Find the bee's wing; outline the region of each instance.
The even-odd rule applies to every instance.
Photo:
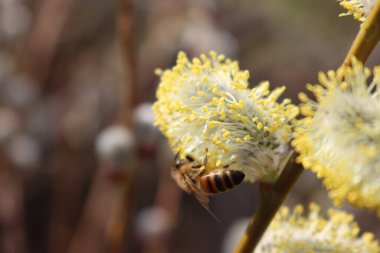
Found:
[[[209,203],[209,199],[207,195],[203,193],[197,184],[192,180],[188,174],[185,174],[185,179],[187,183],[187,184],[191,190],[191,191],[197,199],[202,206],[219,222],[221,221],[214,215],[214,214],[210,209],[208,203]]]

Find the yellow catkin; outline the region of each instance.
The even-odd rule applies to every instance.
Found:
[[[170,69],[157,71],[160,76],[160,81],[157,91],[157,100],[152,107],[155,114],[155,123],[167,138],[174,152],[180,152],[180,156],[183,157],[189,154],[197,160],[203,161],[206,149],[210,153],[206,167],[206,171],[210,172],[228,165],[228,169],[242,171],[245,175],[245,180],[251,182],[258,180],[266,182],[274,182],[282,169],[283,159],[287,159],[290,150],[289,142],[294,123],[298,112],[288,98],[281,102],[276,102],[286,88],[282,87],[269,91],[269,82],[262,82],[250,90],[248,80],[250,76],[249,71],[240,70],[238,62],[212,51],[208,54],[203,54],[193,59],[188,59],[184,52],[179,52],[175,66]],[[191,135],[191,139],[185,138]]]
[[[304,252],[317,253],[321,252],[328,253],[335,253],[339,252],[350,253],[379,253],[380,249],[378,241],[374,239],[373,234],[367,232],[359,237],[359,228],[352,215],[346,213],[335,209],[329,209],[327,217],[321,215],[319,206],[315,204],[311,204],[307,214],[304,213],[303,207],[299,205],[295,207],[294,211],[291,213],[287,207],[282,207],[278,212],[256,248],[255,253],[283,253]]]
[[[371,72],[354,58],[352,67],[344,67],[336,71],[330,71],[326,74],[320,73],[319,78],[320,83],[312,87],[309,84],[308,89],[312,91],[317,98],[318,103],[310,99],[303,99],[304,103],[300,105],[301,112],[305,117],[295,129],[293,145],[300,155],[297,160],[301,162],[305,168],[311,169],[318,177],[323,179],[326,186],[330,191],[330,195],[337,204],[346,201],[359,208],[366,208],[376,211],[380,216],[380,186],[378,182],[380,163],[379,159],[380,151],[380,74],[374,70],[373,81],[369,84],[372,88],[368,89],[367,80]]]

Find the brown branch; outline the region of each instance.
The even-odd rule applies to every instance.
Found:
[[[119,58],[118,73],[120,82],[121,106],[119,110],[118,120],[132,130],[132,116],[133,110],[138,102],[137,85],[137,77],[135,52],[136,52],[134,32],[134,16],[133,1],[129,0],[118,0],[118,10],[116,22],[117,36],[116,40]],[[119,253],[123,252],[124,242],[124,236],[129,223],[131,212],[132,199],[134,184],[134,175],[133,168],[127,168],[125,171],[125,180],[120,198],[116,204],[115,209],[108,222],[106,233],[106,251],[112,253]]]
[[[106,252],[113,253],[119,253],[124,252],[124,236],[130,219],[133,188],[134,186],[134,178],[131,178],[126,171],[124,185],[121,194],[115,204],[113,212],[110,217],[108,221],[106,233]],[[126,168],[127,171],[131,168]]]
[[[131,127],[131,117],[133,108],[138,102],[137,86],[136,65],[134,35],[133,8],[133,2],[130,0],[118,0],[118,14],[116,23],[117,29],[117,48],[119,52],[119,59],[118,72],[121,85],[122,104],[119,113],[120,120],[128,126]]]
[[[303,167],[299,164],[295,163],[296,153],[294,152],[277,181],[272,185],[261,183],[260,186],[260,197],[258,209],[254,216],[252,217],[244,234],[234,252],[235,253],[252,253],[264,233],[292,187],[303,171]]]
[[[41,88],[44,84],[48,75],[51,63],[52,60],[56,51],[60,36],[68,15],[72,0],[45,0],[41,2],[38,14],[28,42],[28,52],[27,67],[30,74]]]

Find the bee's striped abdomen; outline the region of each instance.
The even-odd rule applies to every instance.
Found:
[[[225,170],[227,171],[216,172],[218,173],[212,173],[202,176],[200,180],[201,189],[206,193],[210,194],[214,194],[226,191],[231,189],[240,184],[243,181],[245,174],[239,171],[229,171]]]

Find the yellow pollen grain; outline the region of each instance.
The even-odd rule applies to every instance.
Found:
[[[243,122],[248,123],[249,122],[249,118],[246,116],[242,116],[241,119]]]
[[[341,84],[340,82],[340,87],[343,91],[347,90],[348,86],[347,82],[342,82]]]
[[[217,160],[216,165],[215,163],[216,167],[218,167],[222,164],[221,160]]]
[[[231,134],[228,130],[227,132],[223,133],[223,138],[227,139],[227,140],[231,138]]]
[[[219,61],[223,61],[225,59],[225,55],[222,54],[218,56],[217,59]]]
[[[302,92],[301,91],[298,95],[298,97],[300,101],[305,103],[308,102],[309,99],[308,98],[306,94]]]
[[[219,92],[217,88],[213,88],[215,89],[212,89],[212,93],[216,95],[220,96],[223,94]]]
[[[236,140],[235,140],[237,144],[243,144],[243,142],[240,138],[236,138]]]
[[[210,57],[212,58],[216,58],[217,54],[216,52],[212,50],[212,51],[209,52]]]
[[[264,123],[260,122],[257,124],[257,128],[259,131],[263,129],[263,124]]]
[[[163,74],[163,70],[159,68],[158,68],[154,70],[154,74],[159,76]]]
[[[205,77],[202,77],[201,81],[207,83],[205,82],[209,82],[209,81],[208,77],[204,76]]]
[[[251,140],[251,136],[250,135],[246,135],[244,138],[244,141],[248,141]]]
[[[223,109],[220,113],[221,118],[222,120],[226,119],[226,114],[224,110]]]
[[[197,97],[193,96],[191,98],[192,101],[197,101],[199,99]]]
[[[210,121],[208,125],[209,125],[210,128],[214,128],[214,127],[222,125],[221,124],[221,122],[217,121]]]
[[[213,97],[211,103],[210,101],[210,105],[214,106],[218,105],[219,100],[217,99],[219,98]]]
[[[193,57],[193,64],[196,65],[201,65],[201,63],[200,59],[195,57],[194,59]]]
[[[199,91],[198,94],[200,96],[204,96],[205,94],[205,92],[203,91]]]

